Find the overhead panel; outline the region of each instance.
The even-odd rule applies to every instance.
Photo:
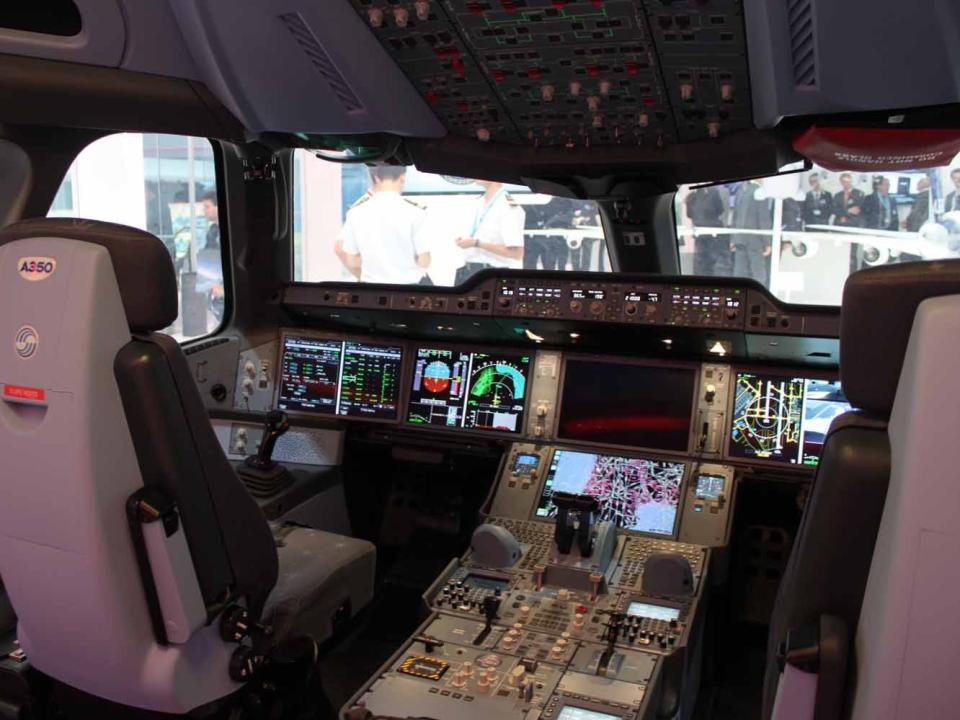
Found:
[[[651,147],[712,137],[752,126],[742,11],[738,0],[398,0],[351,0],[366,22],[433,109],[448,131],[457,136],[536,146],[646,145]]]

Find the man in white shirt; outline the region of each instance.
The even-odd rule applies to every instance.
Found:
[[[525,213],[506,192],[502,183],[482,180],[476,180],[486,190],[476,204],[470,235],[456,239],[457,246],[464,250],[464,266],[458,270],[456,280],[458,285],[480,270],[488,268],[521,268],[523,258]]]
[[[361,282],[399,284],[417,284],[425,280],[425,269],[431,264],[428,240],[422,230],[425,211],[401,195],[405,180],[406,168],[393,166],[374,166],[369,169],[373,186],[370,193],[351,207],[338,237],[338,255],[347,267]]]

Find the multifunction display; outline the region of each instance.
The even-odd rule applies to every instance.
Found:
[[[486,353],[436,348],[419,348],[416,354],[407,419],[410,424],[516,433],[522,429],[526,392],[532,356],[521,354]]]
[[[850,409],[838,382],[797,377],[738,372],[728,453],[729,457],[812,466],[818,465],[826,434],[834,418]]]
[[[398,413],[403,350],[399,346],[353,341],[340,341],[307,336],[285,336],[281,353],[280,379],[277,406],[281,410],[374,419],[395,420]]]
[[[534,516],[541,519],[557,517],[557,509],[552,500],[553,492],[565,492],[596,497],[600,502],[600,518],[628,530],[671,537],[675,532],[685,468],[684,463],[587,453],[557,448],[553,455]]]
[[[693,368],[623,363],[572,358],[566,362],[557,436],[562,439],[683,452],[688,448],[697,371]]]

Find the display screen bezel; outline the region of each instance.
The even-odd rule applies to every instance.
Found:
[[[545,468],[531,504],[528,517],[533,521],[554,525],[554,519],[537,516],[545,485],[550,477],[550,469],[553,465],[556,452],[561,451],[600,455],[613,455],[626,458],[677,463],[684,464],[684,469],[679,491],[678,505],[671,534],[663,534],[618,527],[617,532],[637,536],[665,540],[674,540],[678,538],[682,517],[686,503],[686,497],[691,474],[691,463],[686,460],[670,456],[659,456],[642,453],[625,452],[613,447],[599,448],[592,446],[575,446],[566,444],[552,447],[546,460]]]
[[[754,365],[733,365],[731,369],[729,394],[726,410],[725,433],[722,454],[723,460],[733,465],[775,467],[785,471],[811,474],[815,473],[820,465],[807,465],[801,462],[792,463],[787,460],[752,457],[744,457],[732,454],[731,450],[733,443],[732,435],[734,420],[733,414],[736,401],[738,378],[742,372],[767,377],[791,379],[801,378],[807,381],[839,382],[839,372],[808,368],[786,367],[766,367]],[[803,440],[801,436],[800,452],[802,461]],[[822,462],[822,453],[819,461]]]
[[[514,346],[487,346],[468,344],[420,341],[411,341],[407,343],[408,355],[408,365],[405,380],[405,400],[400,422],[404,428],[422,432],[439,432],[459,434],[464,433],[490,437],[508,438],[516,440],[527,437],[526,421],[529,415],[533,381],[537,360],[537,351],[530,347],[519,348]],[[526,355],[530,357],[523,401],[523,412],[519,415],[517,431],[505,431],[458,427],[413,423],[409,421],[410,404],[413,396],[412,385],[418,353],[423,349],[431,349],[455,352],[514,355]]]
[[[675,362],[640,359],[636,360],[617,356],[594,354],[564,353],[557,389],[556,406],[551,434],[557,441],[585,446],[623,450],[632,453],[639,451],[681,457],[690,455],[695,432],[697,401],[698,397],[702,363],[691,361],[679,361]],[[607,442],[593,442],[576,438],[571,438],[561,435],[561,419],[563,415],[563,403],[568,364],[573,361],[599,362],[620,365],[640,366],[654,368],[679,369],[690,370],[693,374],[693,385],[686,447],[681,450],[671,450],[650,446],[624,445]]]
[[[308,418],[320,421],[346,421],[369,422],[381,424],[399,424],[400,414],[406,406],[405,383],[410,368],[409,361],[409,342],[388,338],[360,336],[351,334],[347,335],[323,331],[301,330],[294,328],[282,328],[280,334],[274,373],[273,408],[278,408],[283,385],[282,380],[282,363],[287,338],[304,337],[314,339],[340,342],[345,353],[346,343],[364,343],[401,348],[401,355],[397,409],[393,417],[367,417],[360,415],[342,415],[335,412],[326,413],[303,409],[282,410],[289,415],[300,418]]]

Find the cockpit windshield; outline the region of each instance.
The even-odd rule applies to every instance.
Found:
[[[527,187],[418,172],[416,168],[376,167],[330,163],[300,149],[294,154],[294,279],[301,282],[350,281],[451,286],[486,268],[598,271],[611,271],[597,202],[555,197],[531,192]]]
[[[832,172],[814,165],[810,170],[741,182],[704,186],[682,186],[676,197],[677,234],[682,273],[694,275],[755,278],[777,296],[787,302],[839,306],[844,282],[851,273],[869,266],[960,257],[960,155],[951,164],[941,167],[892,173]]]

